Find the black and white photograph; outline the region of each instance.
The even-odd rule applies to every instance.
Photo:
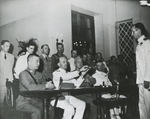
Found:
[[[0,0],[0,119],[150,119],[150,0]]]

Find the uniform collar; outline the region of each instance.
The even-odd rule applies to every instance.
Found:
[[[59,68],[60,71],[64,73],[66,73],[66,70],[65,70],[61,68]]]
[[[31,73],[35,75],[36,74],[36,70],[33,70],[28,67],[27,70]]]
[[[25,55],[27,56],[31,53],[28,52],[27,51]]]
[[[106,76],[107,74],[101,71],[96,70],[96,73]]]
[[[143,44],[145,36],[143,34],[138,40],[138,44],[141,45]]]

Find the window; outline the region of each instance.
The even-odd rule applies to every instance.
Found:
[[[94,17],[83,14],[73,11],[72,12],[72,45],[73,49],[76,49],[77,50],[79,55],[81,55],[83,53],[90,52],[93,56],[95,53],[95,40],[94,23]]]
[[[122,54],[124,58],[124,62],[128,65],[128,63],[133,59],[131,58],[134,52],[134,42],[131,32],[132,26],[133,22],[132,24],[132,18],[131,20],[121,21],[116,23],[117,27],[117,39],[118,45],[117,43],[118,47],[118,54]]]

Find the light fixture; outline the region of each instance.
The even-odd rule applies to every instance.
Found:
[[[140,5],[143,6],[150,6],[150,0],[140,0]]]

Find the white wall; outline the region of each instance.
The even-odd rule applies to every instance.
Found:
[[[143,22],[146,27],[150,33],[150,6],[149,8],[145,7],[141,7],[139,3],[139,1],[133,0],[108,0],[108,14],[107,18],[108,20],[106,24],[104,24],[105,29],[104,30],[106,34],[108,31],[108,35],[105,35],[105,36],[104,40],[109,39],[109,44],[107,43],[105,43],[105,54],[107,54],[105,58],[106,59],[107,59],[112,55],[117,55],[117,51],[116,42],[117,44],[116,37],[116,33],[115,24],[116,22],[131,19],[133,19],[133,23],[139,22]]]
[[[71,33],[72,35],[71,20],[71,11],[76,5],[75,9],[87,14],[94,16],[95,20],[95,30],[96,46],[96,50],[102,52],[105,59],[108,59],[110,55],[117,55],[116,48],[116,39],[115,22],[118,21],[129,19],[133,18],[133,21],[136,22],[140,21],[144,23],[147,27],[150,32],[150,17],[149,12],[150,8],[141,8],[138,1],[126,0],[116,0],[118,1],[110,0],[7,0],[3,0],[0,4],[0,40],[4,39],[8,39],[15,47],[13,53],[16,57],[18,51],[16,39],[24,41],[29,39],[33,37],[38,39],[40,43],[40,46],[45,43],[48,43],[51,49],[51,54],[56,53],[56,48],[55,44],[57,39],[55,38],[64,39],[65,50],[65,54],[70,58],[70,52],[72,48],[72,38]]]

